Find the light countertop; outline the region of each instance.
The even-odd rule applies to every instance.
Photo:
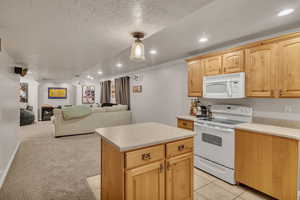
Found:
[[[180,115],[176,117],[178,118],[176,119],[182,119],[194,121],[198,118],[196,116],[186,115]]]
[[[278,126],[261,124],[257,123],[245,123],[235,126],[236,130],[237,129],[256,132],[266,134],[282,137],[298,140],[300,141],[300,129],[293,128],[289,128]]]
[[[194,136],[195,134],[194,132],[158,123],[154,123],[142,123],[127,125],[113,127],[103,128],[96,129],[96,132],[104,139],[110,143],[114,145],[122,152],[159,144],[170,142]]]

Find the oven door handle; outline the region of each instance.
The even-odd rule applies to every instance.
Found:
[[[212,129],[219,130],[225,132],[234,132],[234,129],[229,128],[225,127],[216,126],[214,125],[210,125],[202,123],[197,122],[196,121],[195,126],[201,129],[201,127]]]

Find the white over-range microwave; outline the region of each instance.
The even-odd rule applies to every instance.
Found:
[[[245,98],[245,74],[246,73],[242,72],[240,73],[236,73],[220,75],[210,76],[205,76],[203,80],[203,98],[220,99],[241,98]]]

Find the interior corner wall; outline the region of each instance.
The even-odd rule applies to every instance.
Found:
[[[132,78],[130,78],[131,86],[130,90],[131,96],[131,108],[133,115],[133,121],[137,123],[144,122],[158,122],[176,126],[176,116],[178,115],[187,114],[189,109],[189,99],[187,96],[187,72],[186,65],[184,60],[176,60],[178,61],[165,63],[165,64],[153,67],[149,70],[141,71],[136,71],[137,74],[141,75],[141,79],[139,82],[135,82]],[[142,93],[133,93],[133,85],[142,85]]]
[[[0,189],[2,185],[6,175],[13,160],[16,151],[17,151],[20,139],[19,138],[19,85],[20,80],[18,75],[14,74],[12,69],[14,62],[9,56],[5,50],[0,51],[0,97],[1,101],[0,106]]]

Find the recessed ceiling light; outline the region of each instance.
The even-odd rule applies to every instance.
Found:
[[[294,11],[295,10],[291,8],[289,9],[285,9],[280,11],[278,14],[279,17],[284,16],[286,16],[292,14]]]
[[[104,73],[102,71],[98,71],[98,74],[101,75]]]
[[[148,52],[153,55],[157,54],[157,51],[153,49]]]
[[[92,80],[94,80],[94,78],[92,77],[89,78]]]
[[[117,63],[116,66],[120,68],[123,66],[121,63]]]
[[[203,43],[208,41],[208,38],[206,37],[201,37],[199,40],[199,42]]]

